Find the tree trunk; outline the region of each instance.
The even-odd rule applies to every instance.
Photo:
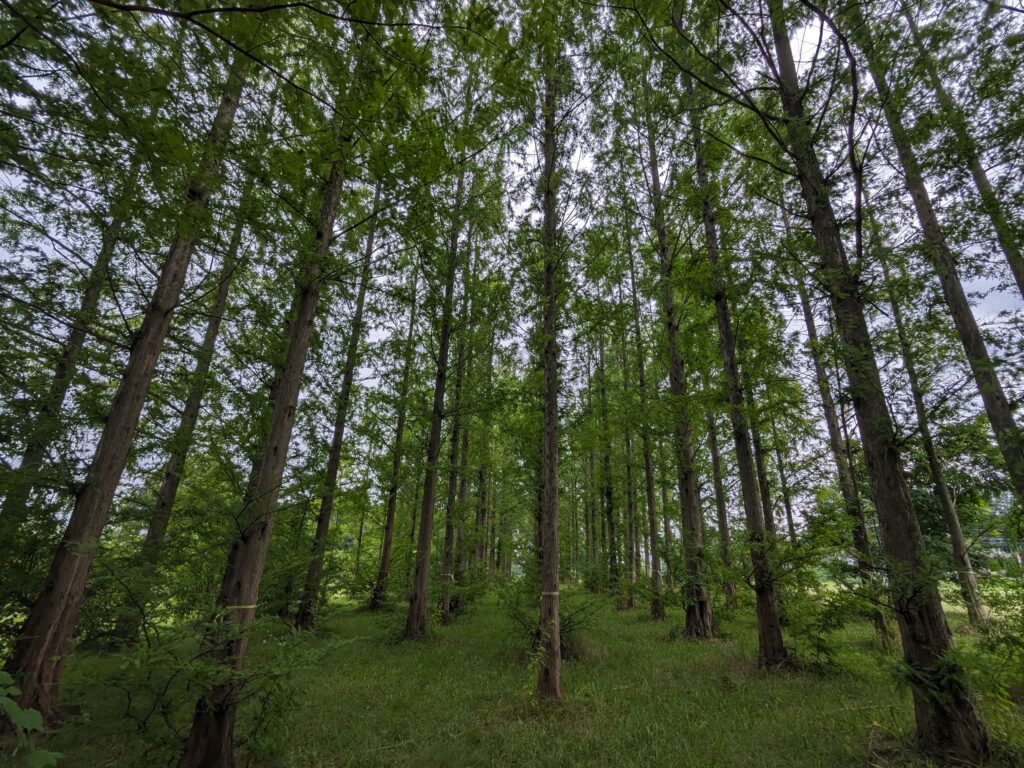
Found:
[[[543,164],[541,180],[543,222],[542,227],[542,243],[544,270],[542,297],[543,316],[542,323],[544,397],[542,462],[543,470],[543,491],[540,526],[541,552],[541,568],[539,625],[541,641],[537,693],[542,699],[562,699],[559,587],[558,465],[559,415],[558,409],[559,365],[558,318],[559,286],[558,274],[559,266],[556,176],[558,155],[557,138],[557,78],[558,57],[548,52],[546,56],[542,110],[542,146]]]
[[[191,177],[177,224],[176,237],[164,261],[142,323],[133,340],[129,358],[106,419],[105,425],[42,591],[30,611],[4,668],[18,679],[21,690],[17,703],[24,708],[37,708],[49,722],[55,719],[58,697],[57,688],[85,592],[86,583],[129,453],[160,353],[178,302],[195,245],[205,226],[209,199],[222,171],[223,159],[251,60],[239,53],[232,63],[198,171]]]
[[[925,251],[937,276],[994,434],[1005,461],[1009,477],[1019,499],[1024,501],[1024,435],[1017,424],[997,373],[996,364],[991,358],[957,271],[955,258],[950,249],[927,189],[923,174],[888,82],[889,70],[877,49],[868,24],[858,6],[850,6],[849,17],[855,30],[854,37],[865,56],[880,99],[883,110],[924,237]]]
[[[410,639],[424,637],[426,630],[429,592],[430,560],[438,467],[438,459],[440,455],[449,352],[453,321],[454,290],[459,260],[459,241],[462,229],[462,209],[465,186],[465,172],[461,171],[458,178],[452,215],[452,222],[444,278],[433,400],[427,448],[426,464],[420,513],[418,541],[415,553],[415,571],[404,633]]]
[[[313,252],[305,259],[290,312],[284,341],[283,358],[272,388],[270,418],[260,451],[252,466],[249,481],[237,521],[239,533],[230,552],[218,595],[214,625],[207,632],[203,642],[209,656],[229,670],[238,671],[243,668],[250,636],[246,629],[255,617],[261,581],[272,532],[275,513],[290,442],[305,365],[316,316],[325,265],[331,244],[343,182],[341,160],[332,164],[324,191],[316,229]],[[234,764],[234,731],[238,702],[236,685],[224,681],[202,692],[195,707],[193,721],[177,768],[231,768]],[[234,624],[230,632],[217,626],[226,622]]]
[[[686,377],[678,339],[679,322],[673,279],[673,258],[669,245],[663,205],[657,149],[653,121],[645,114],[649,171],[660,274],[661,306],[668,350],[670,390],[675,407],[674,430],[680,501],[682,512],[682,533],[686,578],[683,588],[683,602],[686,613],[685,634],[695,638],[706,638],[715,635],[710,595],[706,582],[707,572],[703,547],[703,523],[692,443],[692,431],[687,404]]]
[[[202,405],[210,380],[210,371],[220,330],[237,264],[245,224],[249,193],[248,189],[242,195],[237,213],[237,219],[217,279],[217,287],[202,342],[196,356],[196,364],[191,377],[191,383],[178,425],[169,444],[169,454],[164,466],[162,479],[143,543],[136,562],[139,590],[129,597],[124,616],[115,632],[119,639],[129,641],[135,637],[144,618],[168,527]]]
[[[901,631],[905,659],[914,674],[913,692],[919,741],[926,751],[951,755],[966,762],[980,763],[987,751],[987,732],[957,662],[951,658],[952,640],[942,608],[934,573],[930,569],[920,527],[909,493],[893,426],[888,412],[868,328],[859,282],[850,267],[805,112],[781,0],[769,0],[768,5],[780,75],[779,90],[786,119],[787,148],[796,168],[812,229],[826,267],[819,275],[831,298],[842,343],[840,348],[861,433],[874,499],[890,570],[890,588]]]
[[[392,462],[387,495],[385,521],[379,568],[369,607],[375,610],[382,606],[387,593],[390,570],[398,497],[401,481],[401,472],[404,453],[404,437],[407,415],[407,401],[412,364],[415,350],[415,331],[417,311],[417,296],[418,274],[415,268],[411,280],[411,303],[404,352],[404,359],[400,381],[397,393],[396,418],[396,426],[392,450]]]
[[[372,278],[372,268],[377,222],[377,216],[372,217],[361,265],[351,329],[348,337],[341,385],[336,406],[332,437],[310,560],[295,621],[296,628],[306,631],[314,626],[335,498],[337,491],[337,483],[355,371],[359,361],[359,350],[363,334],[363,317],[367,290]],[[373,206],[375,211],[380,204],[380,186],[375,191]]]

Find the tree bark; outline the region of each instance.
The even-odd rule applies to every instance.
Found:
[[[638,578],[639,562],[639,543],[636,502],[633,474],[632,429],[628,418],[623,426],[625,454],[625,484],[627,527],[628,574],[630,588],[625,599],[624,607],[631,609],[635,607],[635,586]],[[629,362],[626,346],[626,338],[624,334],[622,338],[621,358],[623,373],[623,393],[628,403],[630,395]]]
[[[957,662],[949,656],[953,642],[943,613],[935,576],[928,562],[921,530],[909,493],[893,426],[885,400],[867,323],[859,282],[851,270],[814,143],[812,131],[805,110],[781,0],[769,0],[768,5],[779,72],[779,91],[786,119],[785,132],[790,156],[795,165],[811,226],[826,267],[818,275],[831,296],[841,341],[841,353],[860,430],[889,568],[893,604],[899,620],[905,660],[914,674],[913,692],[919,741],[926,751],[951,755],[966,762],[980,763],[987,751],[987,732]]]
[[[486,561],[488,540],[487,525],[491,506],[488,491],[489,475],[491,427],[488,423],[484,429],[484,438],[478,466],[476,511],[474,533],[474,545],[472,562],[473,568],[479,570]],[[484,387],[489,417],[493,378],[495,342],[493,328],[488,339]]]
[[[377,223],[377,216],[371,219],[361,266],[351,328],[347,342],[342,380],[337,402],[331,442],[310,560],[295,621],[296,628],[303,630],[311,629],[314,625],[329,535],[348,414],[355,371],[358,366],[360,349],[363,333],[365,300],[369,284],[372,280],[372,269]],[[380,188],[378,184],[373,201],[374,211],[379,206]]]
[[[49,722],[55,720],[59,682],[85,592],[86,583],[129,453],[153,375],[178,302],[195,245],[205,226],[209,200],[221,174],[224,156],[250,63],[241,52],[233,60],[199,167],[190,179],[177,223],[176,237],[164,261],[142,323],[133,340],[129,358],[106,419],[105,425],[42,591],[32,607],[4,668],[19,680],[21,691],[17,701],[21,707],[38,709]]]
[[[765,529],[770,539],[776,535],[776,526],[771,497],[771,492],[767,469],[767,463],[758,421],[760,417],[757,409],[753,408],[751,413],[750,426],[751,438],[760,499]],[[747,387],[748,398],[752,391],[752,387]]]

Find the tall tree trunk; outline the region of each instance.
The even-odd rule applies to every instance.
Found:
[[[850,5],[849,14],[854,39],[865,55],[883,110],[904,176],[924,237],[925,251],[937,276],[994,434],[1005,461],[1009,477],[1019,499],[1024,500],[1024,434],[1016,423],[1010,405],[998,376],[996,364],[991,358],[957,271],[956,260],[950,249],[927,189],[921,168],[903,122],[896,99],[889,86],[889,67],[876,47],[869,25],[858,6]]]
[[[453,319],[454,288],[458,272],[460,237],[462,230],[462,209],[465,191],[465,171],[459,173],[455,194],[449,244],[447,250],[441,311],[433,399],[428,440],[417,546],[415,553],[415,571],[404,633],[408,639],[425,636],[429,594],[430,563],[434,510],[444,414],[444,407]]]
[[[981,201],[983,210],[990,220],[998,243],[1008,263],[1018,289],[1024,297],[1024,265],[1019,236],[1014,233],[1020,226],[1013,221],[994,190],[982,161],[980,149],[968,123],[967,116],[959,107],[945,87],[935,59],[922,37],[910,6],[903,0],[900,5],[910,30],[913,43],[929,84],[935,94],[945,122],[956,140],[956,148],[962,160],[967,166]]]
[[[207,221],[210,195],[219,182],[228,141],[251,60],[240,52],[233,60],[198,170],[191,176],[176,227],[176,236],[164,261],[142,323],[133,340],[129,357],[84,482],[76,497],[74,508],[41,592],[30,611],[4,669],[18,678],[21,691],[17,701],[21,707],[38,709],[48,721],[55,718],[58,699],[57,688],[85,592],[86,583],[129,453],[160,353],[181,294],[192,253]]]
[[[237,264],[245,225],[249,194],[248,188],[242,195],[237,213],[237,219],[217,279],[217,287],[202,342],[196,355],[196,364],[191,377],[191,382],[178,425],[169,444],[169,454],[164,466],[162,480],[146,531],[146,535],[136,561],[139,588],[135,594],[130,595],[123,619],[119,623],[116,634],[121,640],[130,640],[137,635],[150,599],[153,578],[156,572],[177,494],[183,475],[194,432],[210,380],[210,371],[220,330]]]
[[[398,497],[401,481],[401,472],[404,455],[404,437],[407,415],[407,402],[410,376],[415,349],[415,334],[417,306],[418,273],[414,267],[411,283],[410,310],[404,350],[402,371],[397,393],[396,416],[396,426],[392,450],[392,461],[387,494],[385,521],[378,573],[369,606],[372,609],[379,609],[383,604],[388,588]]]
[[[323,193],[312,253],[300,261],[301,269],[297,291],[293,298],[283,344],[283,358],[271,391],[270,417],[259,454],[254,461],[237,523],[238,535],[230,551],[217,600],[216,620],[204,638],[207,656],[233,672],[243,668],[250,635],[246,628],[254,619],[284,471],[309,347],[313,332],[326,261],[329,253],[343,181],[341,160],[336,160],[332,165]],[[238,703],[236,685],[223,681],[202,692],[198,698],[191,727],[177,768],[231,768],[234,764],[234,732]],[[217,626],[223,623],[235,624],[229,631]]]
[[[320,592],[320,588],[329,536],[342,452],[355,371],[358,366],[360,349],[363,333],[363,317],[367,290],[372,278],[372,266],[378,217],[372,216],[362,260],[351,328],[347,342],[341,385],[337,401],[331,442],[310,560],[294,625],[299,629],[306,630],[313,628]],[[373,206],[377,210],[380,199],[380,186],[375,191]]]
[[[682,534],[686,576],[683,586],[683,602],[686,613],[685,632],[689,637],[704,638],[715,635],[710,595],[706,582],[707,574],[704,551],[703,523],[697,476],[695,469],[691,424],[686,401],[687,389],[684,365],[679,350],[679,322],[673,278],[673,255],[669,246],[662,195],[657,147],[653,123],[649,114],[645,114],[649,172],[660,275],[661,307],[668,349],[670,392],[675,405],[674,430],[680,502],[682,510]]]
[[[919,741],[926,751],[949,754],[966,762],[980,763],[987,751],[987,732],[957,662],[949,656],[953,641],[943,612],[935,575],[928,562],[921,530],[909,493],[893,426],[888,412],[868,328],[859,282],[851,270],[814,144],[811,125],[806,114],[781,0],[769,0],[768,5],[778,66],[780,98],[787,118],[785,129],[789,154],[794,162],[813,231],[825,267],[819,275],[831,298],[842,343],[840,348],[861,433],[874,499],[890,570],[890,590],[900,626],[904,656],[915,677],[913,692]]]
[[[539,622],[541,642],[537,690],[538,697],[557,700],[562,698],[559,586],[559,528],[558,463],[559,417],[558,407],[559,367],[558,317],[559,283],[558,277],[560,256],[558,240],[557,179],[558,152],[557,139],[557,84],[559,57],[548,51],[545,56],[544,90],[542,104],[542,147],[543,165],[541,178],[542,242],[544,272],[542,294],[543,319],[542,324],[544,395],[542,464],[543,468],[543,501],[541,511],[541,584]]]
[[[652,451],[648,418],[648,398],[646,374],[646,353],[640,325],[640,308],[637,288],[635,259],[632,246],[632,233],[628,232],[627,249],[632,309],[632,321],[636,358],[641,417],[640,421],[641,443],[644,466],[645,496],[648,527],[651,586],[651,601],[650,610],[652,618],[659,620],[666,616],[662,593],[661,564],[658,541],[658,524]]]
[[[897,297],[884,247],[875,248],[874,255],[882,267],[887,297],[890,305],[904,366],[909,382],[915,409],[916,419],[930,474],[949,533],[955,569],[969,620],[972,625],[979,625],[988,619],[982,600],[955,504],[945,480],[943,468],[934,443],[924,398],[924,389],[917,372],[916,359],[899,301]]]

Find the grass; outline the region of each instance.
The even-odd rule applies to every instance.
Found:
[[[579,657],[564,664],[565,702],[541,705],[532,697],[535,669],[522,634],[490,595],[451,626],[437,628],[426,643],[396,643],[400,614],[370,614],[350,605],[332,608],[316,634],[297,637],[272,633],[254,645],[254,669],[283,649],[291,649],[287,683],[274,692],[283,708],[270,722],[264,742],[240,750],[240,764],[273,768],[332,768],[336,766],[664,766],[760,768],[815,766],[919,765],[908,748],[913,720],[909,693],[895,682],[887,660],[874,649],[871,626],[857,621],[844,629],[838,639],[837,666],[826,671],[763,672],[756,668],[756,634],[748,610],[723,620],[723,639],[704,643],[667,639],[682,615],[671,609],[668,622],[649,621],[643,609],[620,613],[603,597],[586,627]],[[64,753],[61,767],[161,766],[174,759],[176,732],[186,726],[192,693],[182,683],[165,722],[155,714],[143,731],[124,714],[128,700],[115,681],[140,670],[122,656],[80,653],[70,659],[64,695],[76,715],[38,745]],[[1024,714],[1001,712],[1001,731],[1024,738]],[[152,737],[163,727],[163,740]]]

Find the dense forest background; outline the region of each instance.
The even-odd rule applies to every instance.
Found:
[[[0,0],[0,659],[1,746],[12,765],[154,765],[545,764],[828,765],[849,764],[1017,764],[1024,749],[1024,72],[1024,8],[1018,2],[923,0],[704,0],[628,3],[427,1]],[[735,738],[697,736],[680,706],[721,714]],[[424,738],[451,743],[452,753],[422,752]],[[763,712],[804,706],[761,727]],[[425,737],[432,717],[450,725]]]

